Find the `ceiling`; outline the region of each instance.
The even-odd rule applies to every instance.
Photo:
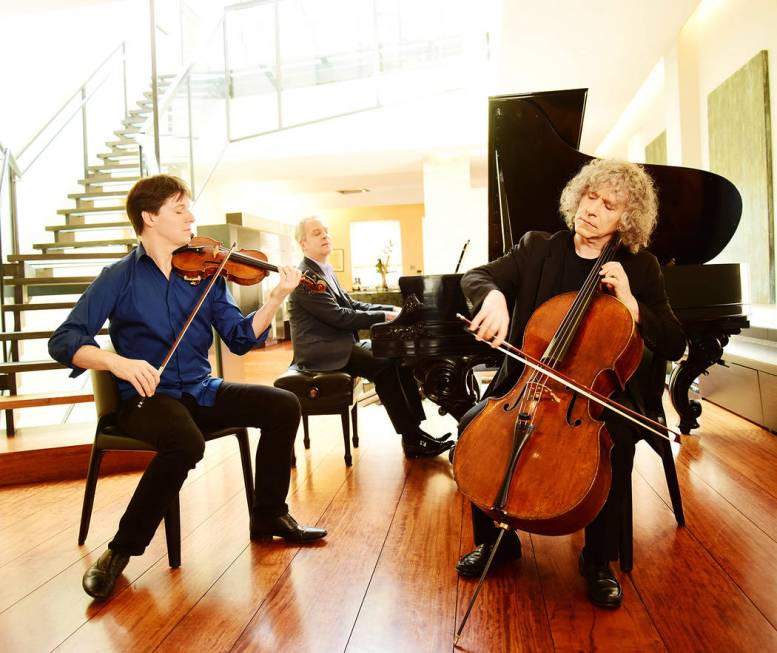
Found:
[[[499,6],[491,39],[491,73],[464,89],[396,107],[386,108],[247,140],[229,146],[217,177],[270,185],[279,192],[308,193],[327,206],[423,201],[422,170],[424,159],[436,156],[469,156],[472,162],[473,186],[484,184],[487,135],[487,95],[586,87],[589,91],[580,150],[593,154],[659,59],[670,49],[679,32],[698,5],[700,0],[586,0],[548,0],[544,1],[507,0]],[[336,188],[372,188],[372,196],[338,196]]]
[[[423,201],[422,172],[424,159],[442,156],[465,156],[472,160],[473,186],[484,183],[487,134],[487,95],[585,87],[589,89],[581,149],[593,154],[658,60],[665,54],[701,0],[541,0],[481,0],[484,13],[489,14],[491,69],[462,90],[394,107],[380,109],[305,127],[296,128],[230,145],[213,181],[226,179],[314,195],[318,200],[336,205],[370,202]],[[0,15],[40,12],[116,0],[0,0]],[[336,188],[372,188],[370,196],[338,196]]]

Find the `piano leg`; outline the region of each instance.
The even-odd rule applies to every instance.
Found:
[[[680,418],[679,427],[681,432],[686,435],[690,434],[691,429],[700,428],[697,419],[701,414],[702,410],[701,402],[694,400],[690,400],[688,395],[692,382],[702,374],[706,374],[709,367],[714,364],[720,362],[724,348],[729,339],[729,335],[715,331],[707,331],[698,333],[688,334],[689,340],[688,356],[674,368],[670,376],[669,391],[672,403]]]
[[[458,421],[480,398],[479,387],[473,371],[474,366],[483,363],[493,363],[491,359],[475,356],[465,356],[458,358],[435,358],[423,359],[414,366],[414,375],[421,384],[425,396],[440,406],[439,410],[440,414],[450,414]]]

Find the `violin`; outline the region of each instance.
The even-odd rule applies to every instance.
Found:
[[[194,236],[191,241],[173,252],[172,263],[174,270],[192,285],[197,285],[205,278],[213,276],[227,258],[226,262],[219,274],[240,285],[252,285],[260,282],[271,272],[279,272],[278,267],[268,262],[267,256],[262,251],[245,249],[230,252],[219,240],[203,236]],[[300,279],[300,284],[315,292],[324,292],[328,289],[326,282],[306,271]]]

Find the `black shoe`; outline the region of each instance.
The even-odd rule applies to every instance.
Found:
[[[582,551],[579,558],[579,569],[582,576],[586,579],[588,598],[595,606],[604,608],[615,609],[621,606],[623,593],[619,583],[608,563],[598,563],[587,560]]]
[[[438,438],[434,437],[422,430],[423,429],[418,428],[415,435],[419,438],[433,443],[441,443],[446,441],[450,439],[452,433],[448,432]]]
[[[250,529],[250,537],[252,540],[271,539],[274,535],[290,541],[301,542],[311,541],[325,537],[327,532],[324,528],[302,526],[298,524],[294,518],[288,513],[280,517],[270,518],[258,518],[252,519]]]
[[[112,592],[117,579],[127,565],[130,557],[107,549],[92,566],[88,568],[83,577],[82,584],[86,593],[98,600],[106,599]]]
[[[485,567],[492,550],[492,544],[479,544],[475,550],[463,556],[458,562],[456,566],[456,570],[459,575],[466,577],[480,577]],[[521,552],[520,541],[516,538],[515,542],[502,542],[494,558],[491,568],[494,568],[512,560],[516,560],[521,558]]]
[[[451,441],[443,442],[439,442],[429,439],[420,438],[414,441],[409,441],[403,437],[402,445],[405,456],[410,459],[422,457],[434,457],[449,450],[455,444]]]

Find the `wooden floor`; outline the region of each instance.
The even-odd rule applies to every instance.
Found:
[[[451,638],[475,584],[458,578],[453,568],[458,557],[472,548],[467,506],[456,491],[447,458],[406,462],[382,408],[372,405],[359,410],[361,443],[350,469],[344,468],[339,418],[312,418],[312,450],[304,452],[299,438],[289,501],[292,513],[302,522],[326,526],[329,537],[308,547],[249,542],[247,511],[235,442],[210,442],[204,461],[191,473],[182,491],[182,567],[169,569],[162,528],[143,557],[132,558],[111,602],[93,603],[81,588],[81,576],[109,542],[138,478],[134,473],[100,479],[90,534],[84,547],[76,544],[83,484],[74,480],[0,490],[0,651],[347,651],[430,652],[455,650]],[[688,527],[677,529],[658,457],[640,444],[633,478],[635,569],[623,576],[624,608],[610,613],[589,605],[576,566],[581,534],[565,537],[522,536],[524,559],[496,571],[485,586],[457,649],[464,651],[776,651],[777,642],[777,437],[705,402],[702,429],[683,444],[676,456]]]

